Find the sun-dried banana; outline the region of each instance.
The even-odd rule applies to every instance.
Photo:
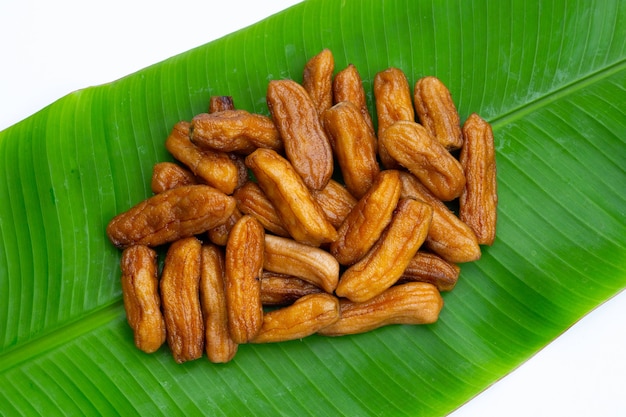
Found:
[[[153,196],[136,205],[127,211],[117,215],[108,223],[107,232],[109,238],[114,245],[121,248],[137,244],[141,244],[153,247],[204,232],[225,222],[232,214],[236,207],[236,202],[233,198],[214,188],[206,185],[190,185],[172,189]]]
[[[265,235],[265,254],[264,269],[268,271],[292,275],[311,283],[325,290],[326,292],[331,293],[335,290],[339,277],[339,264],[333,256],[324,250],[286,238],[270,235]]]
[[[414,104],[420,122],[430,133],[434,137],[448,150],[455,150],[460,148],[463,143],[463,138],[461,133],[460,120],[456,107],[453,101],[449,89],[436,77],[432,76],[428,76],[419,79],[416,83],[414,89]]]
[[[400,196],[401,186],[399,171],[393,170],[385,170],[380,172],[375,181],[366,194],[355,205],[338,230],[338,238],[330,246],[330,251],[342,265],[349,265],[355,263],[366,254],[379,238],[385,228],[390,222]]]
[[[269,82],[267,93],[267,103],[274,122],[282,138],[287,159],[291,162],[296,172],[300,175],[307,186],[312,189],[319,190],[326,186],[333,173],[333,159],[331,145],[321,125],[316,107],[304,87],[292,80],[273,80]]]
[[[460,156],[460,161],[466,177],[466,184],[459,201],[459,216],[475,232],[479,244],[492,245],[495,239],[496,231],[498,196],[497,191],[495,151],[493,133],[489,123],[474,113],[465,122],[463,126],[463,133],[465,140]]]
[[[356,105],[350,102],[340,102],[322,113],[322,121],[331,143],[336,161],[341,169],[342,177],[349,192],[357,198],[362,197],[368,190],[374,181],[380,170],[376,155],[377,142],[373,132],[367,124]]]
[[[142,245],[127,247],[122,253],[121,264],[122,275],[121,279],[123,299],[128,323],[133,330],[135,346],[146,353],[151,353],[157,350],[164,343],[166,336],[165,322],[160,308],[161,306],[157,270],[157,255],[154,250]]]
[[[309,336],[336,322],[340,318],[339,301],[334,295],[323,293],[316,293],[303,296],[290,305],[269,312],[264,315],[263,324],[258,334],[251,342],[256,343],[265,343],[278,342],[299,339]]]
[[[230,361],[235,355],[238,349],[238,344],[232,340],[229,331],[225,289],[224,290],[225,261],[222,249],[213,245],[203,245],[201,255],[200,300],[203,314],[205,329],[205,348],[209,361],[216,363],[222,363]]]
[[[259,185],[274,206],[285,228],[295,240],[316,246],[325,243],[331,242],[336,239],[337,232],[331,223],[326,218],[323,212],[313,198],[310,191],[295,170],[290,162],[272,150],[259,148],[246,158],[246,165],[252,170],[258,181]]]
[[[461,164],[420,124],[413,122],[399,121],[389,127],[380,135],[379,140],[392,158],[412,173],[438,198],[444,201],[452,200],[460,195],[465,184],[465,178]]]
[[[333,102],[333,94],[332,89],[334,66],[334,58],[332,52],[328,49],[324,49],[307,61],[304,67],[302,85],[309,95],[319,115],[332,106]]]
[[[478,260],[481,256],[481,250],[476,237],[471,228],[460,219],[445,204],[426,189],[415,176],[407,172],[401,172],[400,177],[402,185],[401,197],[411,197],[429,203],[433,209],[433,217],[425,244],[428,248],[449,262],[462,263]]]
[[[200,358],[203,354],[205,337],[204,330],[204,324],[199,297],[199,286],[201,271],[201,242],[193,236],[173,242],[167,252],[160,283],[160,289],[166,326],[168,345],[176,362],[180,363]]]
[[[260,329],[263,318],[263,311],[260,296],[260,280],[264,259],[264,242],[265,232],[260,223],[252,216],[244,215],[231,230],[225,251],[225,291],[227,304],[229,332],[233,341],[239,344],[246,343],[255,337]]]
[[[190,139],[190,123],[181,121],[175,125],[165,143],[167,150],[179,161],[191,170],[193,174],[201,178],[205,183],[214,187],[227,194],[231,194],[237,187],[240,184],[241,176],[240,166],[237,161],[237,157],[226,153],[208,149],[202,149],[192,143]]]
[[[398,203],[391,222],[375,245],[363,258],[349,268],[341,275],[339,283],[335,291],[338,296],[347,298],[356,302],[365,301],[379,294],[391,286],[399,279],[425,239],[432,219],[432,209],[428,204],[412,199],[401,199]]]
[[[340,318],[334,323],[319,330],[318,334],[329,336],[339,336],[362,333],[384,326],[394,324],[428,324],[436,322],[443,305],[443,300],[437,288],[432,284],[420,282],[414,282],[394,286],[374,297],[364,302],[354,302],[347,299],[340,299]]]

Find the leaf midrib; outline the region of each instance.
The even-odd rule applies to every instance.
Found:
[[[81,316],[76,318],[71,322],[67,324],[56,328],[50,332],[44,334],[17,345],[0,354],[0,373],[3,373],[23,363],[40,356],[64,344],[105,325],[113,320],[117,319],[124,310],[122,298],[118,297],[108,304],[91,312],[86,316]]]
[[[626,69],[626,58],[625,58],[614,63],[590,73],[570,83],[562,85],[561,87],[546,93],[541,96],[518,107],[512,109],[490,120],[493,130],[496,131],[513,122],[519,120],[541,108],[574,93],[599,81],[610,77],[615,74]]]
[[[9,370],[16,367],[25,362],[38,357],[83,335],[87,334],[117,318],[122,314],[124,309],[122,298],[118,297],[103,307],[89,312],[87,316],[78,317],[68,324],[58,327],[49,332],[12,347],[8,350],[0,353],[0,373],[4,373]],[[513,122],[521,119],[533,112],[599,81],[608,78],[617,73],[626,69],[626,58],[625,58],[584,76],[557,89],[547,92],[534,100],[512,109],[490,120],[494,132]]]

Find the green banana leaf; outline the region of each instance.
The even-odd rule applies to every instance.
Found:
[[[308,0],[252,26],[111,83],[74,92],[0,134],[0,415],[193,414],[218,415],[446,415],[518,366],[594,308],[626,287],[626,4],[618,0],[576,1],[445,1]],[[500,205],[497,242],[475,263],[463,264],[458,287],[444,295],[445,306],[438,322],[427,326],[388,326],[367,334],[334,338],[314,336],[281,344],[241,346],[233,362],[216,366],[205,359],[177,365],[165,346],[151,356],[135,349],[122,304],[118,252],[109,242],[104,231],[109,219],[150,195],[149,181],[153,163],[171,159],[163,144],[174,123],[205,111],[210,95],[232,95],[238,107],[268,115],[265,94],[269,79],[286,78],[301,79],[304,62],[324,47],[333,50],[337,70],[355,63],[364,81],[372,111],[372,81],[376,72],[391,66],[402,68],[411,83],[424,75],[438,75],[450,89],[462,119],[475,111],[492,123],[496,140]]]

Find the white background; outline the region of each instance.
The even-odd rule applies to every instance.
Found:
[[[147,66],[256,22],[297,2],[293,0],[269,1],[230,0],[217,2],[193,0],[179,0],[175,2],[118,0],[99,2],[72,0],[3,0],[0,4],[0,131],[74,90],[115,80]],[[489,416],[626,416],[626,329],[623,322],[626,317],[626,291],[596,310],[519,368],[455,412],[454,417]]]

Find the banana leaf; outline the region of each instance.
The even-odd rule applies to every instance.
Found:
[[[448,414],[528,359],[591,310],[626,288],[626,6],[620,1],[444,1],[308,0],[245,29],[176,56],[114,82],[74,92],[0,133],[0,382],[0,415],[117,415],[395,415],[424,416]],[[280,344],[242,345],[232,363],[215,365],[204,359],[177,365],[166,346],[150,356],[135,348],[122,303],[118,251],[109,243],[104,230],[110,218],[151,195],[149,180],[154,162],[172,159],[163,146],[172,125],[206,110],[210,95],[232,95],[238,108],[269,115],[264,97],[269,79],[301,79],[304,62],[324,47],[333,50],[337,70],[353,63],[361,73],[373,113],[372,80],[377,72],[393,65],[403,70],[411,83],[425,75],[436,75],[449,87],[462,119],[475,111],[493,124],[497,150],[499,199],[498,238],[478,262],[463,264],[456,289],[444,294],[445,306],[437,323],[425,326],[389,326],[366,334],[333,338],[317,336]]]

